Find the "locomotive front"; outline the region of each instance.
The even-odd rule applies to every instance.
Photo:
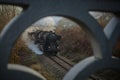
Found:
[[[51,31],[42,31],[38,30],[34,32],[29,32],[28,35],[32,38],[30,39],[34,40],[34,44],[38,45],[40,50],[42,51],[47,55],[56,55],[59,50],[59,44],[61,37],[62,36],[58,35]]]

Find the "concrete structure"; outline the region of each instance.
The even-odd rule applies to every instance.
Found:
[[[15,41],[24,30],[33,23],[38,20],[44,17],[49,16],[61,16],[66,17],[73,20],[79,24],[82,25],[80,24],[84,25],[84,28],[87,32],[90,37],[92,46],[93,48],[94,56],[92,57],[90,57],[80,62],[71,69],[66,75],[63,80],[84,80],[93,73],[99,70],[106,68],[112,68],[120,70],[120,59],[114,58],[112,58],[112,49],[120,33],[120,19],[118,14],[120,14],[120,1],[118,0],[0,0],[0,4],[8,4],[20,6],[24,9],[23,10],[22,14],[12,20],[9,24],[5,26],[4,30],[1,32],[0,37],[0,80],[40,80],[40,78],[35,74],[33,75],[32,73],[34,72],[30,71],[24,71],[24,68],[15,68],[15,70],[12,68],[8,66],[10,68],[7,68],[8,62],[9,57],[11,49],[13,46],[15,42]],[[108,12],[115,13],[115,17],[111,20],[105,28],[103,31],[101,27],[97,22],[89,13],[89,11],[103,11]]]

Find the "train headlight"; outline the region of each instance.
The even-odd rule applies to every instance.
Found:
[[[49,45],[48,48],[51,48]]]
[[[59,49],[59,47],[56,48]]]

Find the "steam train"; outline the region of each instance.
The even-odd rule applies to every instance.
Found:
[[[39,30],[32,32],[28,32],[28,35],[32,38],[30,39],[34,40],[34,43],[38,45],[40,50],[44,52],[45,54],[50,55],[56,55],[59,50],[59,44],[61,37],[62,36],[58,35],[51,31],[44,31]]]

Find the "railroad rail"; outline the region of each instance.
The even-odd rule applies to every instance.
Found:
[[[51,63],[55,64],[52,66],[56,65],[54,66],[56,67],[60,66],[58,67],[62,69],[60,70],[63,70],[63,72],[67,72],[74,66],[72,62],[69,61],[68,63],[68,60],[65,58],[63,58],[59,56],[52,56],[40,55],[39,58],[40,62],[44,63],[42,64],[46,63],[46,62],[51,64]]]
[[[71,62],[67,59],[66,58],[59,55],[59,52],[58,55],[54,56],[50,56],[48,57],[61,67],[64,68],[67,72],[76,64],[72,62]],[[88,77],[90,78],[88,79],[93,80],[100,80],[98,77],[97,79],[95,75],[92,75]]]
[[[44,55],[39,55],[41,56],[38,56],[40,64],[44,66],[49,73],[53,74],[56,79],[57,80],[61,80],[69,70],[72,66],[69,65],[65,63],[66,62],[62,60],[54,56],[55,57],[52,57]]]
[[[57,64],[63,68],[67,71],[69,71],[73,66],[73,65],[69,63],[65,60],[64,60],[58,56],[50,56],[49,58],[55,62],[57,63],[55,64]]]
[[[50,65],[48,64],[47,67],[49,65],[49,67],[53,67],[52,66],[54,67],[52,68],[59,69],[59,71],[61,71],[62,74],[65,74],[63,76],[76,64],[70,61],[64,57],[63,57],[58,54],[59,55],[53,56],[47,56],[45,55],[39,56],[40,63],[42,61],[44,65],[44,63],[49,63],[53,65]],[[96,78],[94,75],[92,75],[88,78],[91,80],[92,80],[101,80],[97,78],[97,79]],[[57,74],[60,75],[59,73]],[[49,71],[51,71],[50,69]],[[53,64],[53,63],[54,63],[55,64]]]

